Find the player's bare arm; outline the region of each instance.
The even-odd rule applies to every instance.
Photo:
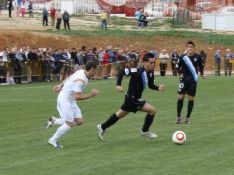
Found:
[[[89,92],[91,93],[85,93],[85,94],[81,92],[79,92],[75,93],[75,100],[85,100],[89,98],[94,97],[97,95],[98,95],[99,91],[97,89],[93,89]]]
[[[124,88],[121,86],[116,86],[116,90],[119,92],[123,92]]]
[[[160,91],[164,91],[165,89],[165,85],[164,84],[160,84],[158,90]]]
[[[64,83],[66,82],[69,77],[68,77],[61,82],[61,83],[54,86],[53,86],[52,90],[55,92],[60,92],[63,87]]]

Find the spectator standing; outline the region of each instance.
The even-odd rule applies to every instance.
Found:
[[[84,67],[84,66],[86,62],[86,47],[84,46],[82,46],[80,50],[77,54],[77,56],[78,62],[80,67]]]
[[[73,64],[74,65],[78,65],[79,63],[77,56],[77,52],[75,48],[72,48],[71,53],[71,57]]]
[[[92,49],[90,48],[87,53],[86,56],[86,61],[95,61],[95,54],[94,54]]]
[[[100,15],[101,21],[101,28],[103,29],[107,29],[107,20],[108,16],[107,12],[103,10]]]
[[[138,9],[135,13],[135,17],[137,21],[137,26],[140,27],[140,18],[142,14],[142,13],[141,9]]]
[[[157,50],[153,48],[152,48],[150,52],[151,53],[153,54],[156,59],[157,59],[159,55],[158,54]]]
[[[22,0],[21,2],[20,9],[22,18],[23,16],[24,18],[25,12],[25,0]]]
[[[70,30],[70,26],[69,21],[70,17],[69,13],[65,10],[62,16],[63,17],[64,25],[65,30],[67,30],[67,27],[69,31]]]
[[[25,2],[26,1],[22,0],[20,6],[21,16],[24,17],[25,15]]]
[[[56,9],[53,7],[52,6],[50,12],[51,22],[51,26],[54,26],[55,25],[55,21]]]
[[[207,60],[207,54],[202,50],[201,49],[200,56],[202,60],[202,62],[205,68],[206,58]]]
[[[13,51],[15,52],[14,65],[14,81],[17,83],[21,84],[22,82],[23,65],[24,59],[21,51],[19,50],[21,49],[16,50],[18,51]]]
[[[176,64],[179,58],[179,54],[178,54],[176,49],[175,48],[171,56],[171,64],[172,72],[173,76],[177,76],[177,73]]]
[[[62,19],[62,14],[60,9],[57,10],[55,16],[56,14],[56,21],[57,19],[56,24],[56,29],[59,30],[60,30],[61,23]]]
[[[232,54],[230,49],[228,49],[227,48],[226,53],[224,56],[224,62],[225,76],[229,75],[230,76],[231,76],[232,68],[232,63],[230,63],[230,61],[232,58]]]
[[[56,51],[52,54],[53,61],[52,72],[56,77],[57,80],[60,80],[60,72],[63,66],[61,62],[60,63],[61,55],[58,50],[54,50]]]
[[[215,54],[214,56],[215,64],[215,74],[216,76],[220,76],[221,62],[221,50],[218,49]]]
[[[34,60],[34,56],[35,56],[33,52],[35,52],[33,51],[35,50],[30,48],[27,55],[28,60],[27,75],[27,82],[30,83],[32,82],[32,70],[33,64],[32,63]]]
[[[33,5],[31,0],[28,6],[29,17],[32,18],[33,18]]]
[[[43,17],[43,26],[46,26],[44,25],[48,26],[48,12],[46,8],[43,9],[43,15],[42,13]]]
[[[30,75],[28,75],[28,80],[29,82],[33,81],[38,81],[38,72],[37,72],[39,57],[37,53],[38,51],[38,49],[34,48],[28,53],[29,64],[31,64],[31,73],[32,75],[30,79]],[[31,79],[31,81],[29,80]],[[30,74],[30,71],[29,72]]]
[[[0,84],[5,84],[6,82],[6,78],[7,72],[3,59],[2,55],[0,55]]]
[[[159,55],[160,63],[160,74],[161,76],[165,76],[166,75],[167,65],[167,60],[170,58],[169,55],[165,49],[163,50],[162,51]]]
[[[13,17],[12,16],[12,10],[13,4],[13,0],[8,0],[8,6],[9,18]]]

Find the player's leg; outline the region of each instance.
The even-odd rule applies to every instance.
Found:
[[[74,108],[72,108],[70,104],[58,101],[57,107],[58,109],[59,115],[60,113],[61,118],[63,118],[65,122],[60,126],[54,134],[49,140],[48,142],[52,145],[57,148],[61,148],[62,147],[58,142],[61,137],[65,134],[74,126],[75,126],[74,120],[74,116],[75,112]]]
[[[190,84],[188,90],[187,95],[188,93],[188,98],[187,113],[185,123],[188,124],[190,123],[190,116],[192,112],[194,105],[194,99],[196,92],[197,83],[195,82],[194,82]]]
[[[122,103],[121,109],[117,112],[111,115],[104,123],[100,124],[97,125],[99,139],[102,141],[103,141],[103,135],[105,130],[116,123],[119,119],[124,117],[130,112],[135,112],[137,111],[137,107],[134,103],[134,101],[131,96],[125,95],[125,99],[123,105]]]
[[[53,126],[54,125],[61,125],[65,122],[63,118],[59,117],[52,116],[47,120],[45,128],[47,128],[47,129]]]
[[[103,130],[105,131],[105,130],[114,124],[121,118],[125,117],[125,116],[129,113],[121,109],[119,111],[113,114],[101,125]]]
[[[185,121],[186,124],[189,124],[190,122],[190,116],[192,112],[194,105],[194,97],[189,95],[188,96],[188,102],[187,109],[187,113]]]
[[[179,124],[181,120],[181,112],[183,107],[183,103],[185,96],[185,94],[187,90],[187,83],[182,79],[181,78],[180,83],[178,88],[178,92],[179,96],[178,94],[177,107],[177,113],[176,122],[174,123]]]
[[[75,104],[73,116],[74,117],[75,125],[78,126],[82,125],[83,123],[83,119],[82,114],[80,108],[76,105]]]
[[[58,143],[60,142],[58,142],[61,137],[65,134],[74,126],[74,122],[65,121],[65,123],[59,127],[52,137],[49,139],[48,143],[52,145],[56,148],[62,148],[63,146]]]
[[[181,120],[181,112],[183,107],[183,103],[185,96],[185,94],[180,94],[178,95],[177,106],[177,113],[176,124],[179,124]]]
[[[63,118],[59,117],[60,118],[56,117],[53,116],[51,117],[54,125],[61,125],[65,123],[63,122],[65,122]]]
[[[104,123],[100,124],[97,125],[99,139],[102,141],[104,140],[103,136],[106,129],[113,125],[121,118],[125,117],[129,112],[125,111],[121,109],[119,111],[111,115]]]
[[[83,124],[83,118],[76,118],[74,119],[77,126],[79,126]]]
[[[156,111],[155,107],[150,104],[146,103],[145,103],[143,107],[139,110],[144,112],[148,113],[147,114],[145,118],[144,124],[141,130],[142,137],[143,136],[144,136],[152,139],[157,137],[158,136],[154,133],[149,131],[149,129],[153,122],[156,112]]]
[[[45,128],[47,128],[47,129],[54,125],[60,125],[64,124],[65,121],[63,117],[61,115],[58,117],[51,116],[51,117],[47,120]],[[62,102],[57,102],[57,109],[59,113],[59,114],[62,113],[63,113],[63,112],[60,106],[61,106],[60,103]]]

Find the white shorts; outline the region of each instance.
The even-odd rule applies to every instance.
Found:
[[[72,103],[66,100],[61,100],[61,99],[57,101],[57,109],[60,115],[60,117],[64,119],[64,121],[73,122],[74,122],[75,117],[76,118],[82,118],[82,114],[80,109],[77,105],[76,103]]]

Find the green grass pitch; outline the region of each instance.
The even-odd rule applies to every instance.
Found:
[[[0,86],[0,175],[115,175],[219,175],[234,175],[234,77],[207,77],[205,80],[199,79],[199,83],[190,125],[181,124],[179,125],[174,124],[176,113],[176,109],[178,77],[156,77],[157,84],[164,83],[166,87],[165,92],[161,93],[147,89],[144,91],[143,98],[149,103],[157,107],[157,115],[151,129],[159,135],[158,139],[151,140],[141,137],[139,131],[142,126],[145,114],[141,112],[134,114],[130,114],[105,132],[105,141],[102,143],[98,140],[96,130],[96,124],[100,123],[107,119],[112,113],[118,110],[123,101],[124,93],[118,93],[115,89],[115,80],[95,81],[90,81],[87,91],[94,87],[98,88],[100,92],[99,96],[85,101],[78,102],[83,114],[85,120],[84,124],[71,130],[61,139],[61,143],[65,148],[58,150],[47,144],[48,139],[55,131],[58,127],[53,127],[48,130],[44,129],[44,125],[49,116],[53,115],[57,116],[56,105],[56,94],[50,90],[55,83],[38,83],[10,86]],[[172,133],[177,130],[183,130],[187,135],[187,142],[183,145],[174,145],[171,140]],[[187,106],[187,98],[184,103],[183,116],[185,115]],[[126,92],[128,81],[127,77],[123,82]]]

